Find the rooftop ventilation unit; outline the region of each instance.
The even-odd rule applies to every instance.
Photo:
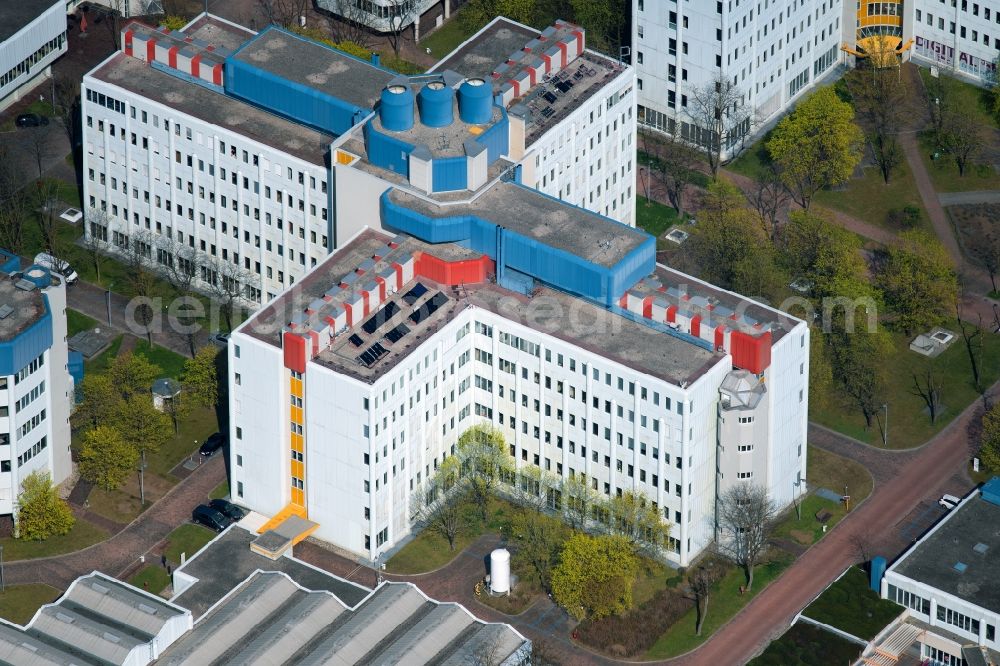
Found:
[[[15,284],[15,288],[25,291],[30,291],[37,287],[35,283],[29,280],[21,278]]]
[[[5,319],[11,315],[15,310],[9,305],[5,304],[0,307],[0,320]]]
[[[953,565],[953,569],[957,572],[961,574],[965,572],[968,567],[968,565],[962,562],[957,562]]]
[[[980,542],[976,544],[973,548],[974,552],[980,555],[985,555],[989,549],[988,545]]]

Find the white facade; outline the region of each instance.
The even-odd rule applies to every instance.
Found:
[[[945,4],[934,0],[911,0],[905,4],[904,34],[906,39],[914,39],[911,51],[914,61],[924,66],[933,65],[953,72],[982,85],[991,85],[996,82],[997,55],[1000,50],[1000,5],[990,0],[973,1],[965,0]]]
[[[687,0],[633,0],[633,64],[637,72],[638,123],[697,142],[698,132],[690,115],[694,91],[710,86],[720,77],[735,84],[755,113],[753,132],[760,129],[777,117],[846,57],[840,49],[844,30],[854,33],[854,6],[846,7],[842,0],[773,0],[769,2],[730,0],[691,2]],[[735,146],[724,146],[724,154],[730,154]]]
[[[547,131],[526,149],[527,153],[522,162],[527,173],[524,177],[525,185],[533,182],[536,189],[564,201],[609,217],[631,226],[635,226],[634,170],[636,157],[635,70],[629,67],[589,98],[566,118]]]
[[[196,275],[202,288],[210,289],[209,280],[221,280],[219,263],[231,262],[247,280],[246,301],[256,304],[274,297],[327,255],[334,243],[330,219],[327,166],[302,159],[240,134],[221,122],[217,124],[138,95],[90,74],[84,77],[82,96],[84,200],[87,211],[102,210],[108,214],[109,228],[102,231],[111,248],[124,246],[137,231],[152,236],[151,261],[167,261],[166,255],[158,257],[157,248],[176,255],[178,245],[198,253]],[[233,114],[248,106],[233,99]],[[88,220],[87,234],[94,232]]]
[[[42,290],[51,318],[52,345],[11,375],[0,376],[0,515],[14,514],[22,480],[35,471],[48,472],[54,484],[59,484],[68,478],[71,472],[69,416],[73,398],[73,382],[68,370],[68,360],[65,283],[61,280]],[[18,345],[22,342],[16,337],[10,344]],[[27,331],[23,336],[34,336],[35,332]]]
[[[65,6],[62,0],[57,0],[0,43],[0,111],[20,99],[25,91],[37,83],[39,75],[47,77],[51,75],[50,65],[67,50],[67,24]],[[31,10],[18,9],[17,13]],[[29,6],[40,3],[31,2]]]

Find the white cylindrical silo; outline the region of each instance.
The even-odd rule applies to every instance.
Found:
[[[503,548],[499,548],[492,551],[490,557],[490,588],[492,593],[497,594],[505,594],[509,592],[510,588],[510,552]]]

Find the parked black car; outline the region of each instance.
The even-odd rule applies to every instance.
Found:
[[[50,124],[48,118],[34,113],[24,113],[26,114],[21,114],[16,117],[15,124],[18,127],[37,127]]]
[[[221,433],[217,432],[209,436],[201,446],[200,449],[200,455],[207,457],[210,457],[223,448],[225,442],[225,438]]]
[[[209,506],[235,522],[240,520],[246,516],[245,511],[236,505],[224,499],[214,499],[209,502]]]
[[[199,505],[193,511],[192,516],[192,520],[216,531],[221,532],[234,522],[233,520],[211,507],[206,505]]]

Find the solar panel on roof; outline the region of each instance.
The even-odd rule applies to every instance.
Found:
[[[363,343],[362,338],[356,334],[352,334],[349,338],[349,342],[356,347],[360,347]]]
[[[362,329],[369,334],[373,333],[387,321],[400,311],[398,304],[394,302],[389,302],[386,306],[377,312],[367,321],[362,325]]]
[[[411,331],[405,324],[400,324],[388,332],[385,336],[391,343],[395,343]]]
[[[425,285],[419,282],[405,294],[404,294],[402,298],[408,305],[412,305],[424,294],[428,291]]]

